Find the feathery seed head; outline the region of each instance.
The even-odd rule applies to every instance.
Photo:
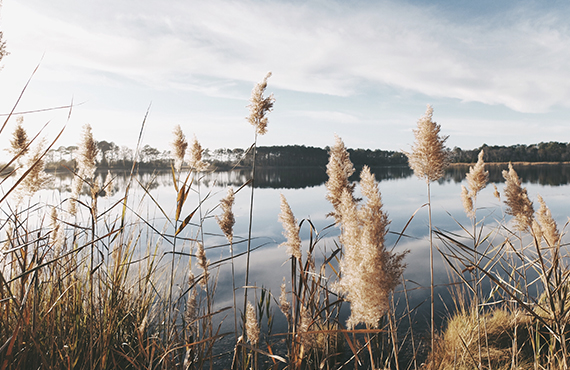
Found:
[[[534,212],[533,205],[528,196],[526,188],[521,187],[521,182],[516,172],[513,168],[511,163],[509,163],[509,170],[503,170],[502,174],[506,182],[504,190],[506,199],[504,202],[507,207],[506,213],[515,217],[516,224],[516,228],[521,231],[525,231],[532,227],[532,224]]]
[[[383,205],[380,192],[376,181],[368,166],[364,166],[360,176],[360,183],[362,190],[362,194],[368,201],[359,209],[358,217],[362,225],[362,232],[361,239],[363,243],[372,249],[383,248],[384,244],[384,238],[388,230],[389,223],[388,216],[383,210]]]
[[[185,317],[186,325],[190,325],[196,320],[198,312],[198,305],[197,294],[196,289],[193,288],[195,278],[193,272],[189,269],[188,278],[188,286],[190,290],[188,296],[186,304]]]
[[[58,213],[56,207],[53,207],[50,217],[51,221],[52,235],[53,244],[52,248],[56,257],[60,255],[64,242],[64,235],[63,230],[58,219]]]
[[[203,270],[203,277],[200,281],[200,285],[203,287],[206,287],[209,274],[208,268],[209,264],[209,260],[207,260],[205,250],[202,244],[198,242],[197,245],[197,256],[196,254],[198,267]]]
[[[255,309],[252,304],[248,300],[247,304],[246,315],[246,332],[247,338],[254,347],[258,343],[259,339],[260,331],[256,316]]]
[[[413,130],[415,138],[416,139],[412,149],[411,153],[403,152],[408,158],[409,164],[418,178],[424,179],[428,182],[436,181],[441,178],[444,174],[445,167],[448,165],[449,157],[445,147],[445,142],[449,136],[440,136],[441,126],[432,121],[433,109],[429,104],[424,116],[419,119],[417,125],[417,129]]]
[[[354,167],[350,159],[349,154],[341,138],[335,135],[335,144],[330,148],[329,155],[329,161],[326,168],[326,172],[328,176],[328,180],[326,183],[326,187],[328,191],[326,198],[332,204],[334,209],[331,214],[339,224],[341,220],[341,215],[339,211],[339,207],[341,202],[341,196],[345,188],[353,198],[354,184],[350,184],[349,177],[355,172]]]
[[[174,161],[175,159],[175,167],[176,171],[180,171],[182,165],[184,160],[185,155],[188,145],[188,143],[182,130],[180,125],[176,125],[173,132],[174,136],[174,141],[172,142]]]
[[[301,305],[300,317],[300,321],[298,331],[301,335],[300,336],[300,341],[303,346],[309,349],[315,347],[315,338],[314,334],[306,334],[308,333],[313,322],[310,312],[305,306],[306,305]]]
[[[540,195],[537,195],[537,198],[540,204],[539,210],[537,212],[536,217],[540,225],[540,229],[542,235],[546,241],[549,247],[555,247],[558,243],[560,239],[560,235],[557,224],[553,218],[550,209],[546,205],[543,199]]]
[[[494,193],[493,193],[496,198],[500,201],[500,192],[498,190],[496,185],[494,183],[493,185],[494,189]]]
[[[207,169],[208,164],[202,161],[202,156],[203,150],[195,135],[194,135],[192,142],[190,150],[190,158],[189,163],[190,167],[194,169],[197,172],[203,171]]]
[[[232,187],[228,187],[228,195],[220,201],[221,207],[223,212],[221,217],[216,216],[217,222],[220,228],[224,233],[230,244],[233,242],[233,227],[235,223],[235,218],[232,209],[234,203],[235,195]]]
[[[255,127],[256,134],[263,135],[267,132],[267,127],[268,119],[266,115],[271,112],[275,101],[273,94],[265,98],[263,95],[267,86],[267,79],[273,75],[269,71],[264,79],[256,85],[252,91],[249,107],[250,114],[247,118],[250,123]]]
[[[10,141],[11,146],[7,150],[10,154],[15,155],[22,154],[20,155],[25,155],[28,150],[27,146],[29,143],[27,134],[23,126],[23,117],[19,116],[16,120],[16,126],[12,134],[12,138]]]
[[[51,180],[51,177],[46,174],[44,170],[45,168],[45,163],[43,158],[44,152],[45,140],[41,140],[37,146],[33,150],[26,162],[26,170],[30,169],[30,170],[22,182],[20,188],[18,188],[19,192],[18,197],[31,196],[48,184]]]
[[[82,139],[79,145],[78,154],[78,172],[79,176],[83,177],[89,180],[93,179],[96,169],[96,158],[98,151],[97,143],[94,138],[92,133],[92,129],[90,125],[86,123],[83,127]]]
[[[478,160],[475,166],[470,168],[469,173],[466,174],[466,177],[470,191],[470,195],[475,202],[477,195],[482,189],[486,187],[489,177],[489,173],[484,168],[484,162],[483,160],[484,152],[482,149],[478,156]]]
[[[286,286],[286,282],[284,277],[281,286],[281,293],[279,299],[279,305],[280,309],[282,312],[286,317],[288,322],[290,322],[291,316],[290,312],[291,306],[290,302],[287,299]]]
[[[278,218],[282,224],[284,229],[283,235],[287,238],[286,242],[281,244],[280,246],[286,245],[287,247],[286,253],[297,259],[301,259],[302,256],[301,251],[301,241],[299,235],[299,227],[298,223],[293,214],[290,207],[287,202],[286,198],[281,193],[281,212]]]
[[[461,196],[464,209],[468,217],[472,218],[476,215],[475,214],[473,207],[473,200],[471,196],[470,197],[470,193],[464,185],[461,186],[462,189]]]
[[[350,192],[345,188],[342,194],[339,209],[341,216],[341,239],[344,249],[344,256],[340,264],[342,275],[341,279],[333,288],[340,293],[346,293],[346,299],[350,302],[351,314],[347,322],[347,327],[352,328],[360,323],[376,327],[389,306],[389,293],[396,287],[405,266],[402,262],[405,254],[394,254],[386,250],[384,243],[384,239],[389,224],[388,217],[382,209],[382,203],[378,186],[368,167],[365,167],[361,174],[362,193],[368,200],[359,210]]]
[[[75,176],[73,179],[72,184],[71,195],[69,199],[69,206],[68,210],[71,215],[74,216],[77,214],[77,200],[79,197],[83,185],[83,181],[79,176]]]
[[[462,190],[461,197],[465,211],[468,217],[474,219],[476,215],[475,206],[477,195],[482,189],[486,187],[489,176],[489,172],[484,170],[484,160],[483,162],[484,151],[482,150],[478,156],[478,160],[475,166],[470,168],[469,172],[466,175],[467,182],[469,190],[464,186],[462,184]]]

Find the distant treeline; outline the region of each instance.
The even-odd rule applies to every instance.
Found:
[[[451,151],[451,158],[453,163],[473,163],[477,161],[478,153],[484,149],[484,160],[489,163],[494,162],[570,162],[570,143],[554,142],[541,143],[528,145],[521,144],[509,146],[489,146],[485,144],[479,148],[471,150],[466,150],[456,147]]]
[[[477,161],[478,153],[483,149],[485,153],[484,159],[486,163],[499,162],[570,162],[570,143],[550,142],[529,145],[495,146],[484,145],[472,150],[466,150],[456,147],[449,150],[451,163],[473,163]],[[120,169],[125,168],[130,168],[134,162],[141,168],[156,169],[166,169],[170,167],[171,161],[170,151],[161,151],[146,144],[136,156],[132,149],[118,146],[112,142],[100,141],[98,145],[99,149],[98,164],[100,168]],[[328,161],[328,147],[321,148],[299,145],[289,146],[262,146],[257,148],[256,159],[256,165],[262,168],[283,167],[325,167]],[[361,149],[348,149],[351,160],[357,168],[367,165],[371,167],[390,166],[407,166],[407,158],[402,152],[396,151]],[[211,168],[223,170],[233,168],[241,168],[250,167],[253,160],[252,152],[240,148],[228,149],[204,150],[203,159],[211,164]],[[51,149],[46,158],[46,165],[47,169],[68,168],[75,168],[76,146],[66,147],[62,146],[57,149]]]
[[[258,147],[256,155],[256,166],[263,167],[320,167],[324,168],[328,162],[329,156],[328,152],[330,148],[320,148],[295,145],[293,146],[282,146]],[[405,155],[399,152],[391,151],[363,149],[348,149],[351,160],[357,168],[364,165],[373,166],[398,166],[407,165],[407,159]],[[232,158],[232,160],[219,160],[215,159],[210,161],[213,166],[217,168],[222,168],[238,166],[242,166],[249,167],[253,159],[252,152],[245,154],[242,149],[229,150],[231,149],[226,149],[227,155],[223,158]]]

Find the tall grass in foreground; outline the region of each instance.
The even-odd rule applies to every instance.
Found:
[[[455,232],[440,230],[430,224],[431,310],[429,339],[431,352],[427,358],[417,358],[414,308],[398,306],[398,283],[402,280],[406,253],[395,253],[385,240],[391,223],[384,209],[378,182],[367,166],[362,169],[358,182],[349,179],[355,170],[342,139],[336,136],[327,165],[326,199],[331,203],[331,224],[319,231],[309,219],[297,220],[284,195],[279,216],[286,240],[282,258],[291,266],[278,297],[262,286],[249,286],[249,260],[254,251],[252,244],[253,183],[248,182],[211,207],[211,194],[201,194],[200,179],[206,169],[201,159],[202,148],[195,138],[190,147],[180,126],[174,129],[172,179],[176,200],[173,205],[161,203],[150,191],[157,176],[152,175],[150,182],[129,186],[122,197],[103,209],[100,200],[112,185],[96,173],[96,147],[89,126],[84,129],[71,197],[52,204],[33,203],[33,194],[47,179],[41,163],[46,150],[28,136],[19,121],[11,142],[16,185],[3,197],[2,242],[0,265],[0,369],[44,368],[65,369],[278,369],[417,368],[419,360],[425,360],[424,368],[441,369],[568,369],[569,283],[561,234],[544,200],[538,196],[540,207],[536,212],[512,165],[504,174],[505,214],[513,218],[512,222],[500,218],[492,229],[476,198],[489,181],[482,157],[469,171],[461,199],[472,224]],[[428,184],[428,208],[431,216],[430,183],[441,176],[445,162],[444,140],[429,108],[419,122],[410,164]],[[448,263],[456,291],[456,308],[443,328],[434,327],[433,253],[437,248]],[[254,156],[258,134],[266,133],[267,113],[273,108],[273,96],[263,97],[269,75],[252,92],[249,121],[255,125],[256,137],[252,148]],[[252,187],[247,238],[233,235],[236,221],[231,209],[236,195],[250,183]],[[224,308],[216,304],[219,267],[232,264],[232,301]],[[227,244],[211,245],[204,237],[204,221],[215,217]],[[233,263],[241,258],[246,259],[245,284],[237,283]],[[275,314],[283,314],[287,324],[286,332],[273,332]],[[331,228],[338,228],[340,237],[331,244],[323,239]],[[233,329],[222,332],[222,322],[233,314]],[[213,251],[227,250],[230,256],[212,260]],[[248,243],[245,252],[234,253],[235,243]],[[244,290],[244,302],[237,300],[238,290]],[[308,240],[301,240],[301,230],[308,230]],[[399,239],[405,237],[404,230],[395,232]],[[137,181],[133,171],[129,184]],[[149,207],[139,207],[147,199]]]

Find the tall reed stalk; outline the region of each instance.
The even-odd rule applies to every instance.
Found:
[[[426,181],[427,188],[429,231],[430,257],[430,306],[431,350],[434,351],[435,347],[434,293],[433,249],[433,236],[431,194],[431,183],[441,178],[448,163],[448,154],[445,147],[445,142],[448,136],[440,136],[441,126],[432,121],[433,109],[429,104],[425,113],[418,121],[417,127],[414,131],[415,141],[411,152],[405,152],[410,166],[417,177]]]
[[[255,180],[256,157],[257,149],[257,141],[258,135],[264,135],[267,131],[267,126],[268,120],[267,115],[272,111],[275,100],[273,93],[267,97],[264,97],[264,93],[267,86],[267,79],[272,76],[270,71],[262,81],[255,86],[252,92],[249,106],[250,114],[247,118],[248,122],[254,126],[255,132],[254,143],[252,147],[252,158],[251,181],[250,183],[251,191],[248,234],[247,246],[246,265],[244,292],[244,302],[243,311],[245,314],[248,300],[248,298],[251,246],[253,222],[253,211]]]

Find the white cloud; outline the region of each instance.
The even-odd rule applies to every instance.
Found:
[[[269,70],[273,71],[272,86],[295,91],[344,96],[360,94],[364,85],[386,85],[434,97],[504,105],[519,112],[544,112],[555,106],[567,106],[570,99],[570,34],[565,13],[525,8],[522,4],[488,18],[456,19],[436,6],[425,7],[386,1],[355,5],[338,1],[278,2],[212,0],[207,2],[166,1],[162,2],[139,1],[103,2],[88,5],[66,0],[45,3],[36,0],[6,1],[2,9],[4,19],[3,26],[12,54],[6,61],[6,69],[14,70],[14,65],[28,64],[32,54],[46,52],[41,79],[56,81],[79,81],[107,86],[117,84],[115,76],[153,88],[197,91],[209,96],[237,97],[236,86],[240,81],[257,82]],[[348,118],[334,113],[329,119],[335,120]]]
[[[304,117],[308,118],[313,121],[328,123],[338,123],[353,124],[361,122],[359,118],[353,115],[341,112],[335,111],[296,111],[290,113],[291,116]]]

